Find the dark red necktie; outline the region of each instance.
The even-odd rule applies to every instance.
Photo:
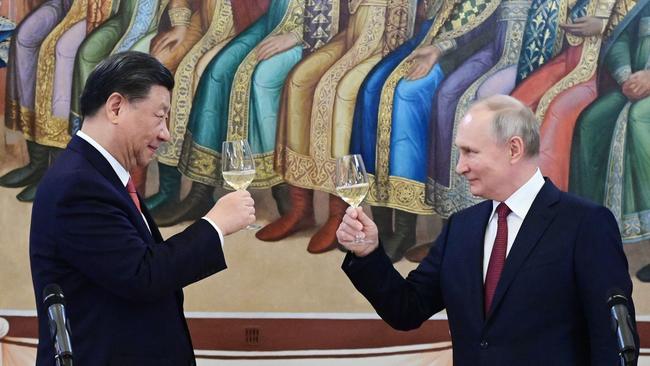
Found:
[[[498,217],[497,233],[490,257],[484,287],[484,310],[486,315],[488,314],[490,309],[497,285],[505,263],[508,238],[507,216],[510,214],[511,210],[506,204],[502,202],[497,206],[496,210]]]
[[[132,200],[139,211],[142,212],[139,200],[135,186],[131,178],[130,177],[127,183],[126,188]]]

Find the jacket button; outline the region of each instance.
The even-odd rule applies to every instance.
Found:
[[[483,339],[480,343],[480,348],[483,349],[487,349],[488,347],[488,342],[484,340]]]

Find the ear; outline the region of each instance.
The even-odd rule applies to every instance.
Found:
[[[109,96],[105,105],[105,112],[108,119],[111,123],[115,124],[119,124],[119,119],[120,113],[124,111],[124,108],[126,104],[126,98],[119,93],[115,92]]]
[[[523,139],[519,136],[514,136],[510,138],[508,144],[508,148],[510,156],[510,162],[515,163],[525,158],[525,151]]]

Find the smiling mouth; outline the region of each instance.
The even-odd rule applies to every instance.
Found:
[[[148,148],[154,152],[156,151],[158,147],[153,146],[149,145]]]

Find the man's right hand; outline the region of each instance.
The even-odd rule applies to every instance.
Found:
[[[378,230],[376,225],[363,211],[361,207],[355,208],[349,207],[346,212],[340,225],[336,233],[339,243],[358,257],[363,257],[374,251],[378,246]],[[363,239],[362,243],[355,243],[355,238]]]
[[[218,226],[224,236],[234,233],[255,222],[255,214],[254,201],[249,192],[244,190],[229,193],[220,198],[210,211],[205,215],[210,219]]]

